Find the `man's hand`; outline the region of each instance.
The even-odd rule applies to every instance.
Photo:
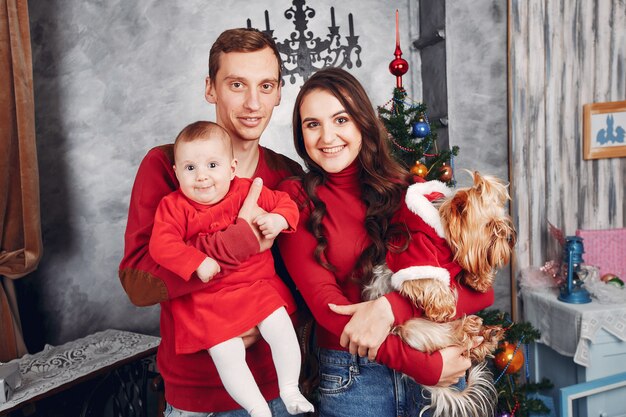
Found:
[[[371,360],[375,359],[379,348],[389,334],[394,322],[394,318],[392,310],[388,300],[384,296],[375,300],[349,305],[340,306],[329,303],[329,307],[333,312],[344,315],[351,315],[352,318],[344,328],[340,338],[341,347],[348,348],[351,354],[357,354],[362,357],[367,357]]]
[[[258,199],[262,190],[263,182],[261,178],[255,178],[252,183],[247,196],[238,214],[238,218],[245,220],[251,227],[259,243],[260,249],[260,253],[272,247],[274,240],[266,238],[254,224],[254,220],[260,216],[267,214],[267,212],[258,206]]]
[[[200,265],[197,269],[196,272],[198,276],[202,282],[206,283],[214,276],[222,270],[219,265],[213,258],[207,257]]]

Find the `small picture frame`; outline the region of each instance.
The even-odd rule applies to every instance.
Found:
[[[592,103],[583,106],[583,156],[584,160],[622,157],[626,157],[626,101],[620,101],[616,102]]]

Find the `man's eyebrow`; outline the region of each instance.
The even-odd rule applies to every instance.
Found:
[[[226,80],[241,80],[242,78],[242,77],[235,75],[228,75],[223,78]]]
[[[241,76],[234,74],[230,75],[228,75],[224,77],[225,80],[230,81],[236,80],[237,81],[248,81],[248,80]],[[260,81],[260,84],[269,83],[279,83],[279,80],[276,78],[268,78]]]

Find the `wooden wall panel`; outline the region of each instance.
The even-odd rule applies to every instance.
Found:
[[[578,228],[597,229],[625,227],[626,217],[624,202],[626,158],[618,158],[583,161],[582,156],[582,108],[585,103],[626,100],[626,0],[509,0],[509,56],[510,166],[513,200],[512,211],[520,234],[515,263],[515,273],[529,266],[539,266],[556,256],[557,247],[548,234],[548,220],[571,236]]]

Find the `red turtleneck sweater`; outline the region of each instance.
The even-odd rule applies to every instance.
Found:
[[[296,233],[279,236],[279,248],[290,275],[301,293],[319,325],[317,339],[320,347],[344,351],[339,342],[341,333],[351,317],[334,314],[328,307],[329,303],[340,305],[362,302],[362,285],[349,277],[360,255],[370,242],[364,226],[366,208],[361,196],[357,165],[353,164],[340,173],[328,175],[328,181],[316,189],[319,198],[326,204],[327,211],[322,223],[328,243],[325,253],[326,259],[337,268],[334,273],[319,265],[313,255],[317,242],[308,229],[307,224],[310,214],[310,206],[306,205],[300,217]],[[378,351],[377,361],[408,375],[423,385],[435,385],[440,377],[443,365],[440,353],[426,354],[411,348],[394,335],[389,335]],[[458,293],[457,315],[470,314],[491,305],[494,299],[493,290],[483,293],[479,293],[460,285],[454,279],[452,285],[457,287]],[[421,311],[398,293],[393,292],[385,296],[391,304],[396,324],[421,315]],[[289,193],[300,206],[305,195],[300,180],[290,180],[282,183],[280,189]]]

